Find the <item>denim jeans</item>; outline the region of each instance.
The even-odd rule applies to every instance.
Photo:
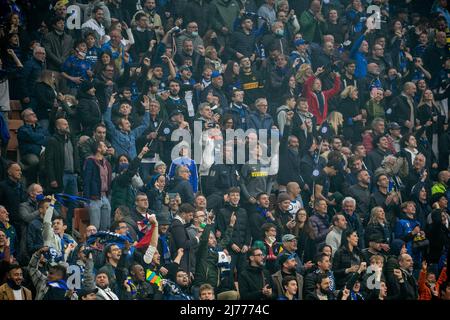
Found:
[[[100,200],[91,200],[89,208],[90,224],[95,226],[98,231],[108,231],[110,227],[111,223],[111,206],[109,200],[106,196],[102,196]]]
[[[74,195],[76,196],[78,194],[77,175],[78,174],[70,174],[64,173],[63,178],[63,187],[64,187],[63,191],[65,194]],[[68,212],[67,213],[67,227],[68,233],[72,231],[72,224],[73,216],[74,208],[75,210],[77,204],[73,202],[69,202],[67,205]]]

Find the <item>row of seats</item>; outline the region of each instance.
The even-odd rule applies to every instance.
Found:
[[[19,128],[23,125],[23,121],[21,119],[20,114],[22,110],[22,106],[20,100],[10,100],[10,109],[8,120],[8,126],[11,138],[10,138],[7,150],[9,159],[15,161],[20,161],[20,156],[18,150],[18,146],[17,133]]]
[[[18,148],[18,138],[17,140],[18,129],[23,125],[23,121],[20,115],[22,111],[22,106],[20,100],[10,100],[10,111],[8,115],[8,126],[10,134],[10,138],[7,149],[8,153],[7,155],[8,159],[15,161],[20,162],[20,154]],[[74,212],[73,228],[82,236],[84,235],[86,229],[89,224],[89,213],[87,208],[76,208]],[[65,216],[66,210],[62,209],[62,214]],[[82,239],[83,242],[86,239]]]

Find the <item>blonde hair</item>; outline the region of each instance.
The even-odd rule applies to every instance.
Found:
[[[327,118],[328,122],[333,129],[334,129],[337,134],[338,132],[338,128],[343,125],[344,121],[342,113],[336,111],[332,111],[328,116]]]
[[[378,212],[380,211],[380,209],[384,211],[384,209],[382,207],[378,206],[376,207],[374,207],[371,211],[370,219],[368,223],[369,225],[374,224],[380,223],[379,222]],[[387,221],[385,216],[383,223],[386,224],[387,224]]]
[[[340,95],[342,99],[344,99],[351,96],[355,91],[358,91],[357,87],[353,86],[349,85],[351,86],[347,86]]]
[[[302,84],[307,80],[308,76],[307,74],[306,74],[308,70],[312,70],[312,68],[310,64],[306,64],[306,63],[301,65],[295,76],[295,78],[297,82]]]
[[[418,108],[423,107],[425,104],[424,98],[425,96],[425,92],[428,91],[432,92],[433,96],[432,103],[432,105],[438,107],[438,109],[440,109],[436,103],[434,98],[434,94],[432,90],[430,89],[426,89],[423,93],[421,97],[420,101],[418,105]]]

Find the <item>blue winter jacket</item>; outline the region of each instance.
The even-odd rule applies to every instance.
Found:
[[[143,134],[149,125],[150,121],[150,117],[149,112],[145,112],[142,125],[134,129],[128,133],[118,129],[116,127],[111,120],[111,108],[108,107],[104,115],[104,120],[108,130],[111,135],[111,143],[115,151],[117,156],[124,154],[127,154],[132,160],[137,156],[136,145],[136,139]]]
[[[403,218],[398,220],[395,227],[395,238],[405,241],[406,246],[408,253],[408,254],[412,255],[413,254],[412,249],[413,237],[411,233],[416,226],[422,227],[419,221],[415,219],[409,219],[405,217]]]
[[[18,129],[18,137],[17,135],[19,145],[19,149],[21,156],[29,154],[33,154],[39,157],[40,156],[41,148],[42,146],[46,147],[49,135],[48,131],[44,128],[37,124],[33,127],[33,125],[25,124]]]
[[[350,58],[356,61],[356,65],[355,74],[356,79],[360,79],[366,77],[367,73],[367,67],[368,63],[364,53],[360,52],[359,49],[362,43],[365,39],[365,35],[363,34],[356,40],[351,49],[350,56]]]

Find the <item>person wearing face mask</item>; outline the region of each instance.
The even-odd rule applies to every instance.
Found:
[[[279,264],[277,260],[277,256],[282,252],[281,243],[277,241],[277,230],[280,230],[279,226],[271,222],[267,222],[262,225],[260,229],[260,233],[264,236],[263,240],[253,241],[253,247],[260,248],[266,256],[266,263],[265,267],[272,275],[279,270]]]
[[[199,29],[198,25],[196,21],[192,21],[187,24],[186,31],[178,34],[179,35],[176,39],[176,44],[178,48],[181,48],[185,40],[188,39],[192,40],[194,48],[198,48],[200,46],[204,46],[203,40],[199,35]]]
[[[271,27],[272,32],[264,36],[262,40],[262,43],[267,52],[268,49],[278,49],[282,55],[287,55],[290,53],[289,48],[290,48],[285,36],[285,31],[283,23],[279,21],[273,23]]]
[[[66,79],[70,94],[75,95],[80,87],[81,83],[89,80],[89,74],[92,74],[93,67],[90,61],[86,60],[87,45],[85,41],[81,40],[76,43],[74,47],[74,54],[68,57],[61,68],[61,75]]]

